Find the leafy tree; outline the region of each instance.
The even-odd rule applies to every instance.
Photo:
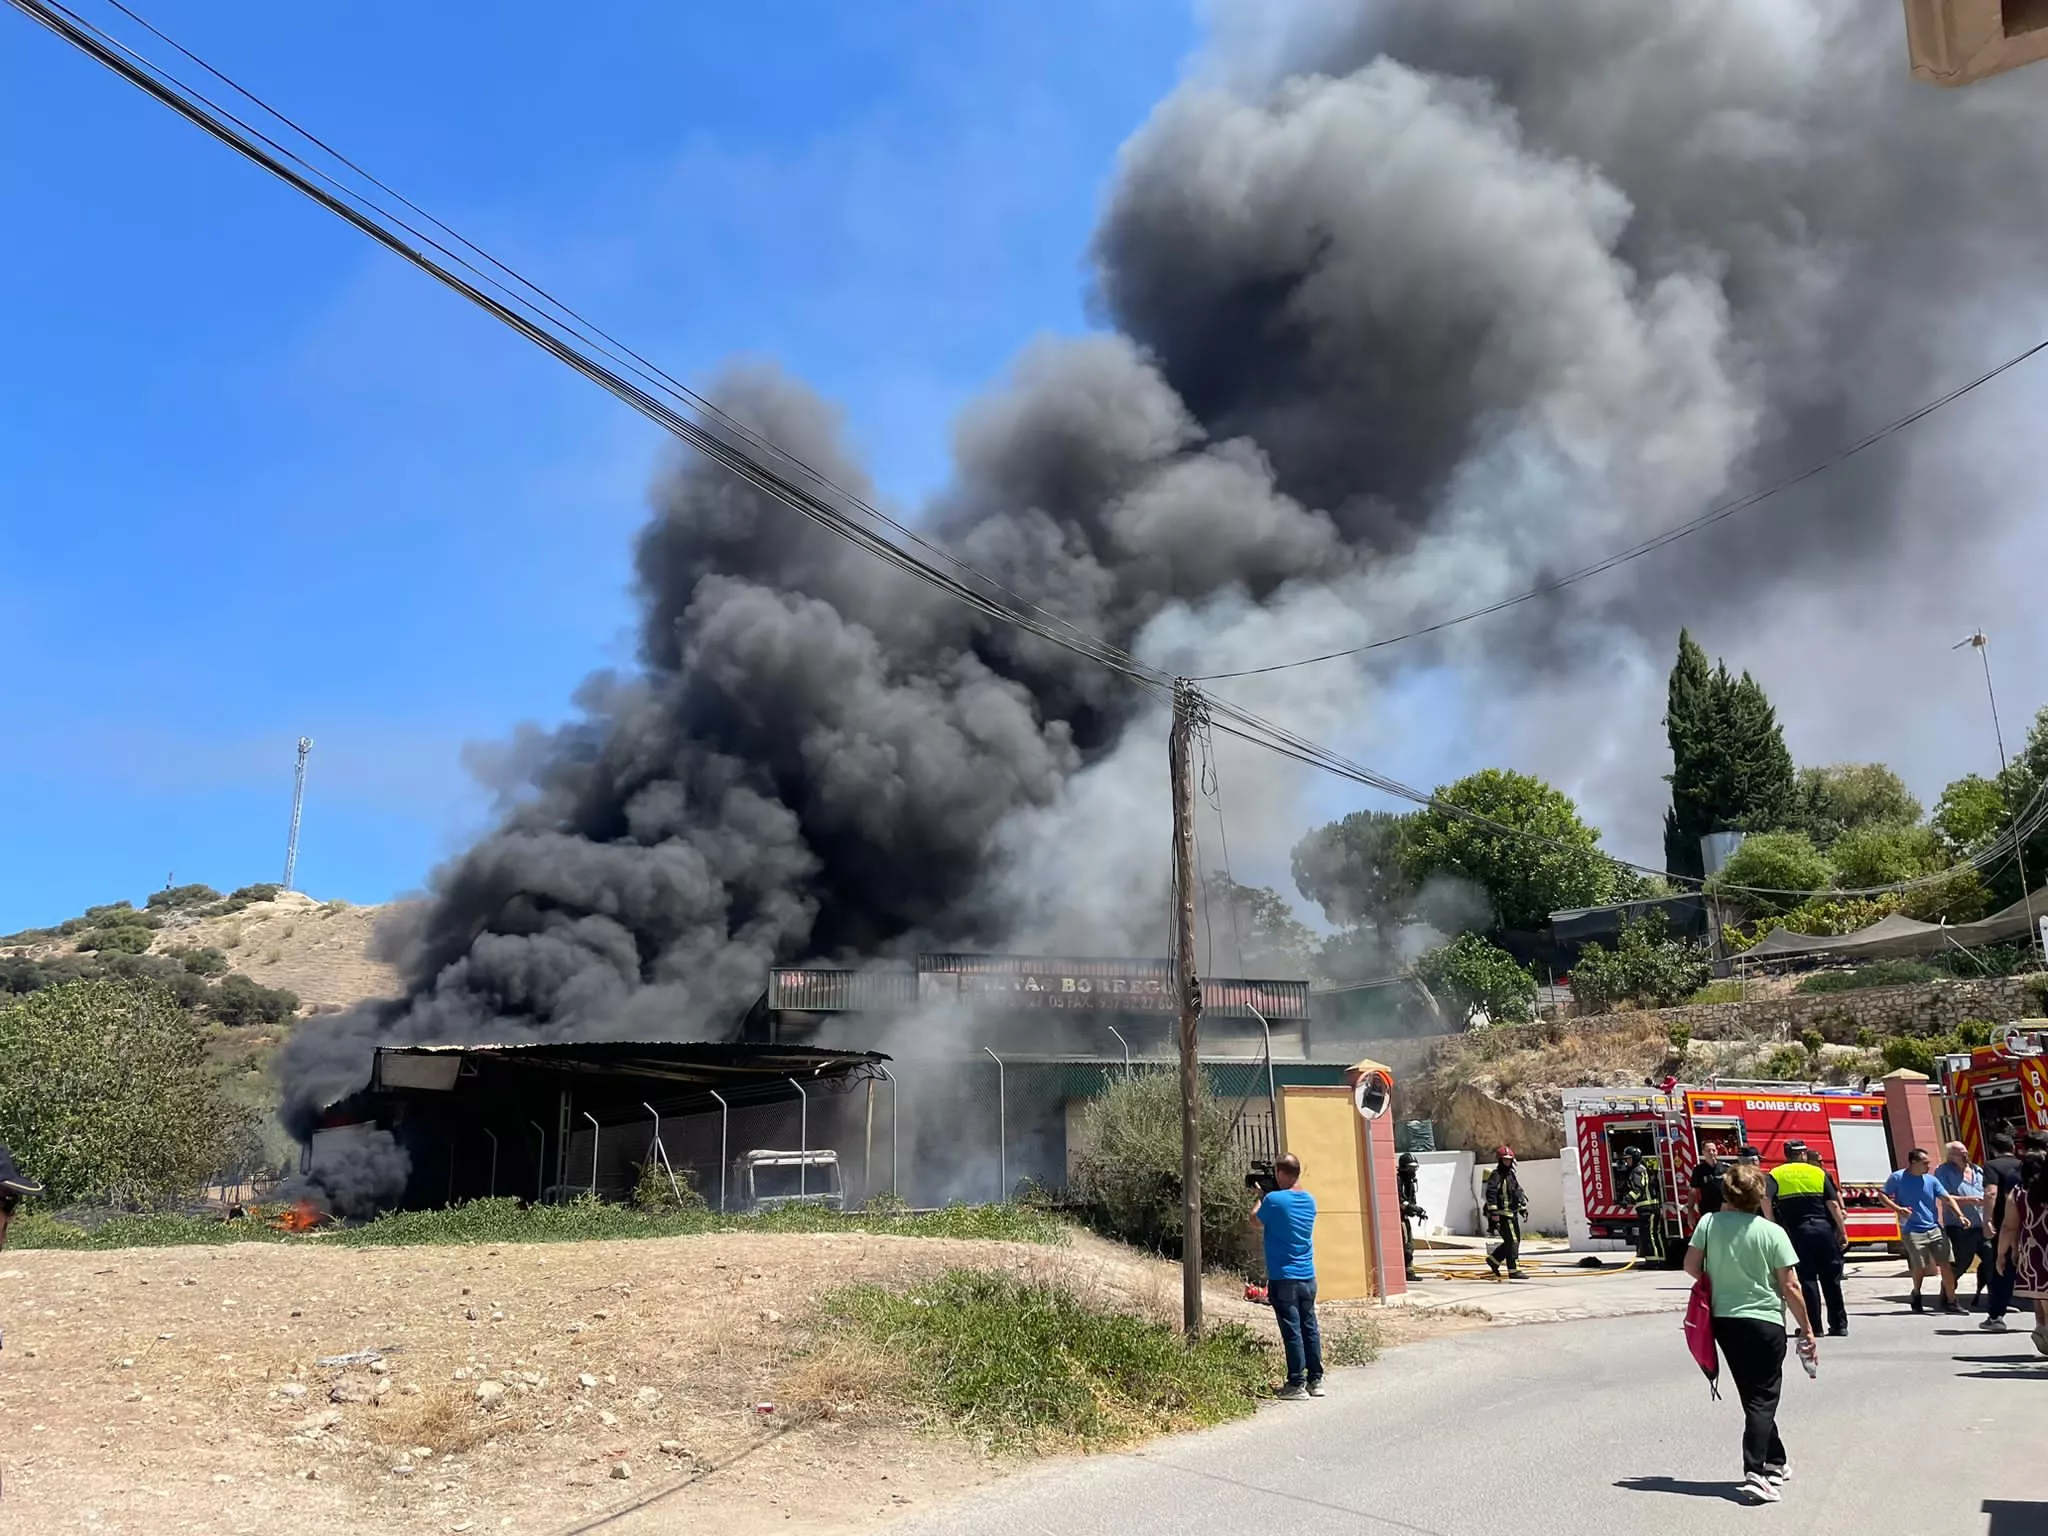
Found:
[[[1953,855],[1969,855],[1992,843],[2006,822],[2007,806],[2000,784],[1971,773],[1945,786],[1933,814],[1932,822]]]
[[[1932,827],[1896,824],[1865,825],[1841,834],[1827,856],[1835,866],[1836,884],[1845,889],[1858,889],[1900,884],[1937,871],[1946,866],[1938,835]]]
[[[1801,935],[1830,936],[1853,932],[1876,922],[1900,909],[1900,898],[1894,893],[1874,898],[1814,897],[1782,913],[1762,915],[1749,925],[1726,925],[1722,931],[1723,946],[1736,953],[1747,950],[1767,934],[1782,928]]]
[[[1668,683],[1666,729],[1673,756],[1672,809],[1666,820],[1666,864],[1674,873],[1698,877],[1704,870],[1699,840],[1710,833],[1731,830],[1758,832],[1783,828],[1795,806],[1794,770],[1775,713],[1761,687],[1746,673],[1732,677],[1724,662],[1709,672],[1704,651],[1682,630],[1678,656]]]
[[[1527,931],[1543,927],[1551,912],[1597,904],[1612,898],[1616,889],[1615,867],[1598,849],[1598,830],[1583,823],[1571,798],[1537,778],[1507,770],[1486,769],[1438,790],[1435,798],[1499,825],[1486,825],[1437,804],[1421,813],[1405,841],[1410,875],[1419,884],[1433,877],[1455,877],[1472,882],[1487,894],[1498,929]]]
[[[1662,913],[1652,913],[1641,919],[1624,923],[1613,949],[1596,942],[1585,946],[1571,972],[1572,997],[1581,1013],[1606,1013],[1623,1004],[1654,1009],[1682,1002],[1707,983],[1712,970],[1700,945],[1671,938]]]
[[[1804,833],[1781,832],[1756,834],[1747,837],[1710,884],[1711,891],[1724,892],[1753,914],[1768,915],[1788,912],[1802,903],[1805,893],[1823,892],[1835,883],[1833,866]]]
[[[215,1019],[227,1027],[238,1027],[279,1023],[296,1013],[300,999],[288,990],[267,988],[240,974],[231,974],[211,989],[207,1004]]]
[[[1533,976],[1510,955],[1477,934],[1467,933],[1421,957],[1414,969],[1436,996],[1453,1005],[1461,1017],[1478,1008],[1495,1022],[1527,1022],[1535,1017],[1536,984]]]
[[[1922,820],[1923,808],[1896,773],[1881,763],[1843,764],[1800,769],[1787,828],[1806,832],[1819,849],[1829,852],[1845,834],[1865,829],[1913,827]]]
[[[32,993],[0,1008],[0,1131],[0,1138],[59,1202],[108,1198],[144,1201],[185,1193],[231,1162],[249,1138],[248,1115],[231,1107],[207,1058],[203,1028],[166,990],[149,984],[82,980]]]
[[[1370,925],[1384,947],[1392,941],[1390,930],[1413,919],[1417,890],[1408,868],[1405,845],[1418,817],[1377,811],[1359,811],[1314,830],[1295,845],[1290,861],[1299,893],[1318,904],[1329,922],[1341,926]]]

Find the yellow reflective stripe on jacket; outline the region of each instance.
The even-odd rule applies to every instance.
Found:
[[[1823,1195],[1827,1175],[1820,1166],[1809,1163],[1786,1163],[1771,1170],[1770,1175],[1776,1196],[1782,1198]]]

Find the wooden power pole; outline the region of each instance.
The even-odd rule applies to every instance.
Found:
[[[1184,1333],[1190,1338],[1198,1336],[1203,1327],[1201,1214],[1198,1111],[1199,1089],[1198,1034],[1201,1000],[1195,960],[1196,861],[1195,857],[1193,741],[1198,694],[1191,682],[1176,680],[1169,748],[1175,912],[1173,955],[1179,1012],[1179,1059],[1181,1099]]]

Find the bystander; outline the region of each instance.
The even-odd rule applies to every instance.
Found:
[[[1929,1274],[1939,1276],[1943,1312],[1959,1313],[1944,1228],[1944,1214],[1949,1208],[1948,1197],[1931,1172],[1929,1155],[1921,1148],[1910,1149],[1905,1167],[1891,1173],[1882,1189],[1883,1198],[1900,1219],[1902,1240],[1912,1285],[1910,1307],[1915,1314],[1924,1311],[1922,1287]]]
[[[1313,1234],[1317,1206],[1312,1194],[1297,1187],[1301,1172],[1300,1160],[1290,1152],[1274,1163],[1275,1189],[1262,1193],[1251,1214],[1262,1227],[1269,1302],[1275,1312],[1286,1361],[1287,1379],[1277,1396],[1288,1401],[1324,1395],[1324,1370],[1316,1305],[1316,1278],[1313,1255]]]

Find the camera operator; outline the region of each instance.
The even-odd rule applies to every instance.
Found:
[[[1316,1282],[1312,1243],[1317,1204],[1309,1192],[1296,1188],[1301,1172],[1300,1160],[1288,1153],[1275,1161],[1272,1190],[1263,1189],[1251,1213],[1262,1229],[1269,1301],[1275,1313],[1286,1357],[1287,1379],[1278,1396],[1282,1401],[1324,1396],[1320,1333],[1316,1312]]]

